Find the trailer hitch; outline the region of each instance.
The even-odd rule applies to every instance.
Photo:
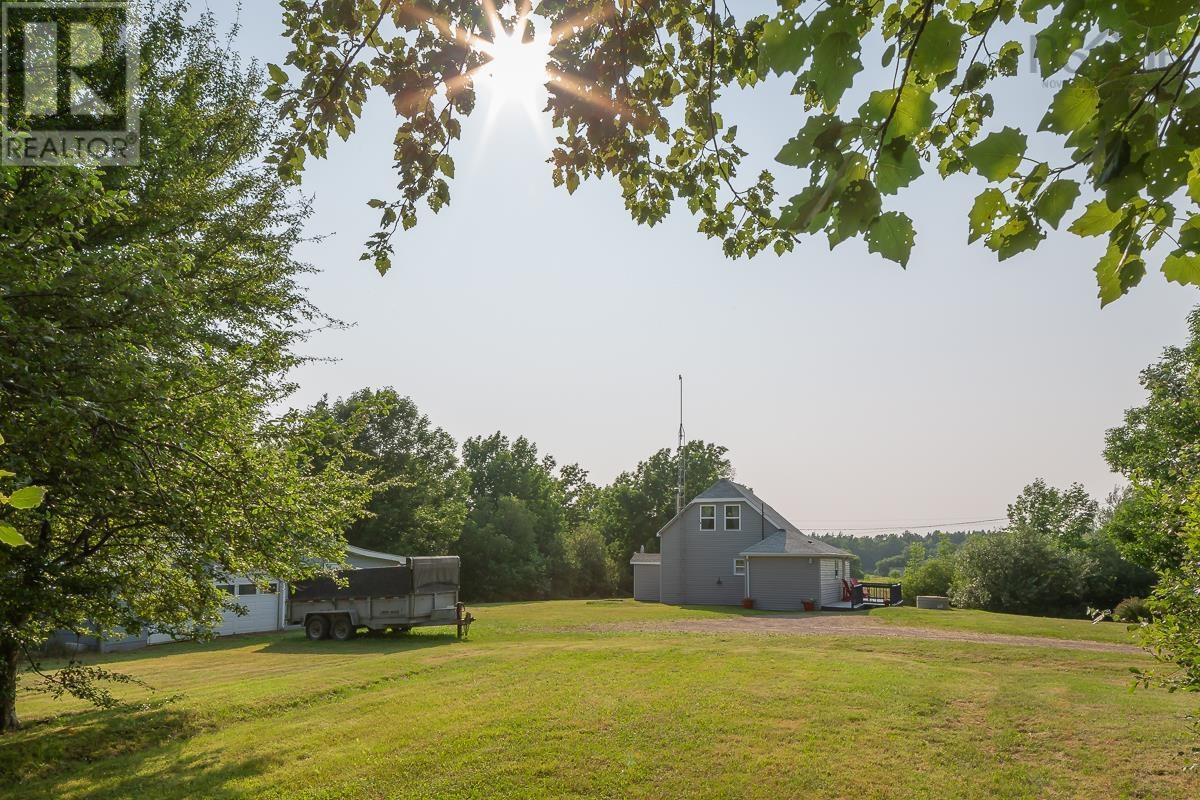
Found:
[[[473,614],[465,610],[465,606],[462,602],[456,603],[456,614],[457,636],[461,640],[469,635],[469,629],[474,620]]]

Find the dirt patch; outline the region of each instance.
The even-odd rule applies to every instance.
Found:
[[[1143,651],[1133,645],[1032,636],[998,634],[896,625],[880,622],[869,617],[848,613],[832,615],[813,615],[731,616],[725,619],[680,620],[654,623],[618,623],[589,626],[590,631],[676,632],[715,634],[730,633],[809,635],[863,636],[963,642],[1091,651],[1136,653]]]

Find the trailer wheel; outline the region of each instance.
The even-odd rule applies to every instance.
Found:
[[[393,629],[398,633],[404,634],[408,633],[412,630],[413,626],[411,625],[402,625],[397,627]]]
[[[338,641],[346,641],[352,638],[356,631],[349,618],[345,615],[334,618],[330,630],[331,637]]]
[[[314,641],[325,639],[329,633],[329,622],[324,616],[313,616],[308,619],[305,628],[306,634],[308,639]]]

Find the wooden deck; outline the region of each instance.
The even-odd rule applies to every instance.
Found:
[[[822,610],[849,611],[902,605],[902,586],[898,583],[859,583],[852,587],[850,600],[844,600],[833,603],[822,604]]]
[[[903,601],[895,603],[873,602],[864,602],[854,605],[849,601],[837,601],[839,602],[822,604],[821,610],[836,611],[851,611],[902,605]]]

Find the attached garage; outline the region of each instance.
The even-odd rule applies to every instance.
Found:
[[[644,551],[634,554],[630,562],[633,567],[634,600],[646,602],[660,602],[661,570],[661,553],[645,553]]]

